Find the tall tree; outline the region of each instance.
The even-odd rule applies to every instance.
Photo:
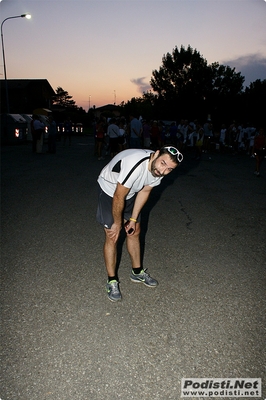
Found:
[[[245,78],[241,74],[236,72],[235,69],[228,66],[221,65],[217,62],[210,64],[210,66],[212,73],[212,84],[206,102],[209,110],[216,120],[222,122],[229,122],[238,117],[241,113],[240,102],[243,91],[243,85]]]
[[[168,53],[162,57],[162,66],[157,70],[152,71],[152,77],[150,83],[154,91],[158,93],[160,103],[167,102],[166,108],[172,113],[186,115],[190,113],[195,115],[196,110],[206,97],[211,83],[211,71],[207,64],[207,62],[198,51],[189,46],[186,50],[184,46],[181,46],[180,50],[176,47],[173,49],[172,54]]]
[[[247,122],[253,123],[257,127],[266,125],[265,118],[266,91],[266,79],[262,80],[258,79],[251,83],[250,83],[249,87],[246,87],[245,91],[242,97],[243,99],[243,108],[245,115],[245,120],[249,120]]]
[[[235,72],[235,68],[232,68],[228,66],[221,65],[217,62],[211,64],[212,78],[212,87],[211,89],[219,94],[224,96],[233,95],[233,96],[241,94],[243,90],[243,84],[245,79],[240,72],[238,73]]]
[[[154,105],[156,98],[153,94],[149,92],[145,92],[142,97],[134,98],[133,98],[125,103],[123,102],[120,104],[121,110],[126,117],[128,118],[130,114],[137,116],[135,117],[139,117],[141,116],[146,119],[150,119],[154,118]]]
[[[208,114],[216,113],[227,104],[232,103],[232,99],[236,96],[240,94],[243,87],[244,78],[233,69],[227,66],[219,65],[219,63],[215,63],[208,65],[207,60],[196,50],[189,45],[186,50],[184,46],[181,46],[180,50],[176,47],[173,49],[172,54],[168,53],[162,57],[162,66],[157,70],[152,71],[152,77],[150,83],[154,91],[158,93],[159,99],[167,103],[167,109],[176,114],[183,117],[199,117],[206,118]]]
[[[152,71],[152,77],[150,83],[154,91],[164,98],[175,97],[176,95],[180,95],[188,88],[193,86],[197,89],[203,78],[205,79],[208,75],[209,71],[208,70],[207,62],[200,54],[197,50],[193,50],[191,46],[186,49],[181,45],[180,52],[176,46],[171,54],[168,53],[162,57],[162,65],[157,72],[157,70]],[[200,87],[203,87],[202,83]]]
[[[70,96],[68,92],[62,89],[64,88],[61,87],[57,87],[56,91],[56,95],[54,96],[53,103],[54,105],[58,105],[63,107],[67,109],[76,109],[78,108],[73,99],[72,101],[72,96]]]

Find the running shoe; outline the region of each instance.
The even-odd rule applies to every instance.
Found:
[[[142,270],[140,274],[134,274],[133,269],[130,276],[131,281],[137,283],[142,283],[147,286],[150,287],[155,287],[158,285],[158,281],[152,278],[146,271],[147,270]]]
[[[107,293],[109,300],[113,302],[120,301],[122,297],[121,294],[119,287],[119,285],[118,281],[114,280],[107,282],[106,287]]]

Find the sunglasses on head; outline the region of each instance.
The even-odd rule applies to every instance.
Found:
[[[167,146],[163,148],[165,149],[171,154],[177,157],[177,159],[179,163],[182,162],[183,158],[183,156],[175,147],[171,146]]]

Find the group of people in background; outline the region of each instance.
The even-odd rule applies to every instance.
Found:
[[[187,119],[182,119],[178,122],[174,121],[160,121],[154,120],[150,121],[130,115],[128,122],[125,118],[106,118],[102,116],[94,121],[93,126],[95,142],[95,153],[100,161],[108,155],[112,158],[121,151],[128,148],[149,149],[156,151],[165,145],[170,144],[174,146],[182,153],[188,149],[192,149],[194,155],[194,159],[200,160],[203,153],[209,153],[214,150],[222,153],[227,152],[234,154],[246,154],[256,159],[256,164],[255,175],[260,177],[260,172],[261,164],[266,155],[266,139],[265,132],[263,128],[258,129],[250,123],[243,123],[237,124],[235,121],[229,125],[222,124],[219,129],[214,129],[212,121],[209,118],[204,124],[197,120],[189,122]],[[43,153],[43,147],[45,132],[45,128],[47,132],[48,153],[56,153],[56,142],[62,139],[64,146],[68,141],[69,147],[71,144],[73,125],[69,117],[58,126],[51,115],[48,119],[46,126],[38,115],[33,115],[31,127],[32,137],[32,151],[35,153]]]
[[[260,170],[263,159],[266,157],[266,137],[264,128],[260,127],[259,129],[255,128],[252,124],[248,123],[246,124],[242,123],[238,125],[234,121],[228,128],[223,124],[220,131],[219,140],[219,145],[222,152],[227,147],[232,150],[233,154],[237,154],[242,153],[246,154],[251,157],[255,158],[256,162],[256,167],[254,173],[258,178],[260,175]]]
[[[179,151],[183,152],[187,148],[194,149],[194,158],[200,160],[203,153],[208,153],[213,150],[221,152],[229,151],[234,154],[245,153],[250,156],[256,158],[256,169],[255,174],[259,176],[261,162],[265,156],[266,140],[264,129],[262,128],[257,129],[251,124],[238,124],[234,122],[228,126],[222,124],[219,130],[214,129],[212,121],[209,118],[205,123],[195,120],[190,122],[186,119],[182,119],[178,122],[174,121],[149,121],[141,118],[137,119],[134,115],[131,115],[128,122],[123,118],[116,118],[106,119],[102,116],[94,122],[95,153],[101,161],[106,155],[110,154],[111,158],[121,151],[127,148],[142,148],[156,150],[167,144],[174,145]]]
[[[61,141],[61,137],[63,137],[63,144],[65,145],[68,139],[69,146],[71,145],[72,131],[72,127],[73,125],[69,117],[62,123],[57,126],[57,125],[52,115],[48,117],[44,123],[40,115],[33,114],[31,124],[32,148],[32,152],[39,154],[44,154],[43,147],[44,142],[45,138],[45,134],[47,134],[48,153],[55,154],[56,152],[56,142]]]

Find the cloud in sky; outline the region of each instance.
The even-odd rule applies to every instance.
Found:
[[[149,83],[145,82],[146,78],[147,77],[139,77],[141,78],[131,79],[131,82],[138,87],[138,90],[142,96],[143,92],[147,92],[147,91],[151,90],[151,87]]]
[[[223,61],[222,64],[231,66],[231,68],[235,68],[237,72],[241,72],[241,75],[245,77],[244,86],[249,86],[250,83],[258,79],[262,80],[266,79],[266,57],[261,55],[259,52],[255,54],[251,54],[239,57],[235,59],[231,60]]]

